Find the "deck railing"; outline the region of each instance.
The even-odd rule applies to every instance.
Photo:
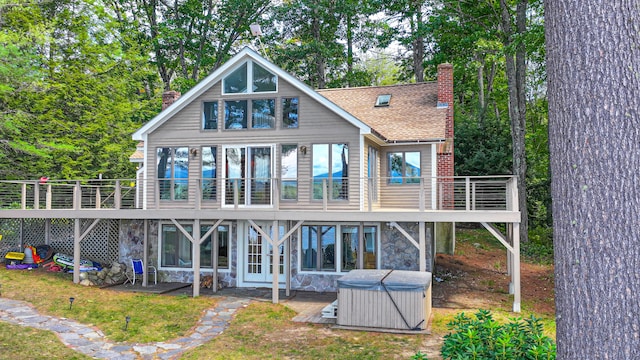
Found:
[[[171,208],[173,204],[181,208],[189,207],[194,209],[222,207],[227,208],[251,207],[271,209],[290,208],[300,205],[299,210],[307,209],[374,211],[392,209],[425,211],[430,210],[480,211],[487,210],[517,211],[517,192],[516,179],[512,176],[487,176],[483,177],[397,178],[335,178],[291,179],[270,178],[224,179],[191,179],[157,180],[150,182],[145,193],[145,182],[128,179],[106,180],[64,180],[0,181],[0,210],[13,209],[118,209]],[[145,196],[149,201],[142,200]]]

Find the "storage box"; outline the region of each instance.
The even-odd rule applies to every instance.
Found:
[[[424,272],[393,270],[353,270],[338,280],[338,313],[336,324],[344,326],[407,330],[423,330],[427,328],[431,310],[431,283],[432,273]]]
[[[5,263],[8,264],[21,264],[24,259],[25,255],[24,253],[20,252],[8,252],[5,256]]]

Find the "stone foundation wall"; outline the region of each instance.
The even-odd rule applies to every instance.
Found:
[[[89,271],[80,273],[80,285],[89,286],[98,286],[118,284],[122,283],[127,280],[125,272],[127,268],[124,263],[114,262],[113,263],[99,271]]]

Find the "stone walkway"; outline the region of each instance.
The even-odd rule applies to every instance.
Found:
[[[175,359],[183,352],[209,341],[221,333],[227,328],[233,315],[238,308],[246,307],[251,301],[250,299],[227,297],[222,297],[215,307],[208,310],[198,322],[190,335],[168,341],[143,344],[117,344],[107,340],[102,332],[93,326],[85,325],[66,318],[59,318],[41,314],[27,302],[0,298],[0,321],[21,325],[54,332],[65,345],[77,351],[92,357],[102,359],[124,360],[143,359]]]

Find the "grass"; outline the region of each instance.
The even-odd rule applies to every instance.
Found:
[[[255,301],[248,307],[237,312],[229,328],[213,340],[182,355],[180,359],[277,359],[284,358],[307,359],[409,359],[419,351],[425,354],[425,341],[448,334],[447,325],[460,310],[472,315],[478,309],[458,309],[438,308],[434,310],[430,335],[415,334],[411,335],[338,330],[322,325],[295,323],[291,320],[296,313],[285,306]],[[82,323],[96,325],[111,341],[143,343],[168,340],[187,334],[205,309],[214,306],[215,299],[205,297],[171,296],[127,293],[73,285],[70,275],[37,271],[13,271],[0,268],[0,282],[3,297],[30,302],[42,313],[74,319]],[[47,358],[84,359],[89,358],[65,347],[52,333],[0,322],[0,358],[14,358],[43,359]],[[465,249],[470,257],[477,251],[504,251],[504,247],[486,231],[458,229],[457,240],[460,246],[455,250]],[[504,301],[490,308],[496,321],[505,322],[516,315],[510,311],[511,298],[504,295]],[[555,338],[555,321],[551,315],[532,314],[542,319],[545,335]],[[532,305],[525,300],[522,304],[523,312],[517,315],[527,319],[532,313]],[[127,332],[123,331],[124,319],[128,315],[132,317]],[[76,299],[69,311],[69,299],[72,295]],[[479,279],[486,286],[494,285],[485,280]],[[495,269],[503,264],[490,263]]]
[[[337,330],[321,325],[295,323],[290,320],[295,314],[292,310],[282,305],[261,302],[252,304],[238,314],[228,329],[214,340],[184,354],[180,359],[279,359],[284,358],[307,359],[408,359],[420,349],[426,335],[405,335],[369,332]]]
[[[73,284],[70,274],[51,273],[40,270],[34,271],[19,271],[0,268],[0,283],[2,287],[2,296],[31,303],[40,313],[73,319],[81,323],[94,325],[100,329],[109,340],[116,342],[136,342],[143,343],[155,341],[166,341],[186,334],[199,318],[205,309],[214,306],[215,299],[203,297],[194,299],[186,296],[170,296],[117,292],[105,289],[91,288]],[[123,331],[126,315],[131,318],[127,331]],[[74,297],[73,307],[69,309],[69,297]]]
[[[40,360],[59,359],[78,360],[91,359],[91,357],[84,355],[69,348],[62,344],[52,332],[35,329],[6,323],[2,323],[0,327],[0,358],[5,359],[27,359]]]

